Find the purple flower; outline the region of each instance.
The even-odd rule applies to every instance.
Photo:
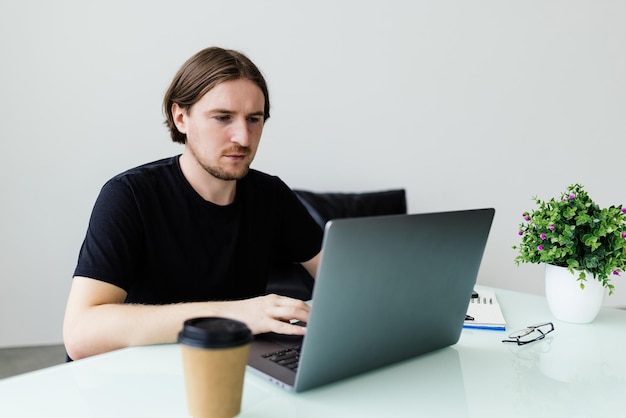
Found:
[[[530,221],[530,218],[528,212],[525,212],[522,214],[524,218],[526,221]]]
[[[540,238],[543,240],[547,239],[546,238],[546,234],[542,233],[541,235],[540,233]]]
[[[555,228],[556,227],[552,224],[551,224],[548,226],[548,230],[549,228],[552,232]]]
[[[518,235],[521,235],[519,236],[523,235],[523,231],[521,229],[519,232],[518,230]]]
[[[626,207],[623,207],[621,210],[622,213],[626,213]]]
[[[537,249],[540,251],[542,251],[544,249],[543,245],[538,245]]]
[[[626,232],[622,232],[621,235],[621,237],[626,239]]]
[[[619,276],[620,274],[619,275],[619,270],[614,270],[613,273],[613,275],[615,275]]]
[[[569,198],[571,199],[575,199],[576,195],[572,193],[573,194],[570,194]]]

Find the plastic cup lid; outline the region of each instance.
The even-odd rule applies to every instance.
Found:
[[[203,318],[195,318],[185,321],[182,331],[178,334],[178,342],[185,345],[200,348],[224,348],[240,346],[249,343],[252,339],[252,334],[249,328],[242,322],[226,318],[212,317],[205,317]]]

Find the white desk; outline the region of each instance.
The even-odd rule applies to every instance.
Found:
[[[299,394],[288,393],[248,373],[246,377],[241,417],[419,417],[626,417],[626,311],[604,308],[592,325],[572,325],[553,320],[544,298],[494,288],[508,323],[507,332],[476,330],[464,330],[459,343],[451,347],[351,379]],[[6,379],[0,381],[0,416],[5,417],[121,418],[126,417],[186,417],[186,405],[179,348],[176,344],[127,349]],[[501,339],[510,331],[543,321],[553,321],[557,330],[546,340],[520,347],[501,343]]]

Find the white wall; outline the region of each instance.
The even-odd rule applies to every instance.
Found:
[[[515,267],[513,246],[522,211],[531,208],[531,195],[552,198],[573,182],[582,182],[599,205],[626,203],[622,164],[626,129],[626,2],[619,0],[548,0],[314,1],[138,1],[30,0],[15,2],[0,1],[0,122],[2,127],[0,177],[0,346],[60,343],[63,312],[72,273],[94,199],[105,180],[127,168],[182,151],[171,143],[162,122],[160,100],[174,73],[186,58],[206,46],[218,45],[245,51],[261,68],[268,78],[273,107],[255,167],[280,176],[293,187],[324,191],[358,191],[406,187],[411,212],[493,206],[497,214],[479,278],[479,283],[541,294],[543,270],[537,266]],[[626,276],[607,304],[626,305]]]

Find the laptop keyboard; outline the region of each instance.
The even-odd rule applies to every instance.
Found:
[[[297,371],[300,354],[302,346],[296,346],[270,353],[261,356],[269,360],[285,367],[295,372]]]

